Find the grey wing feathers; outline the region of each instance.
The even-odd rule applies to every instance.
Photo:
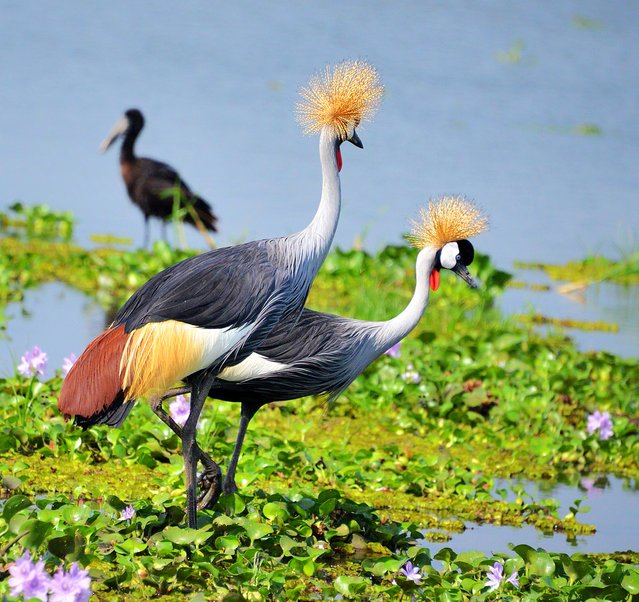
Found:
[[[272,361],[290,366],[273,374],[234,383],[218,380],[213,396],[231,401],[246,399],[262,402],[281,401],[312,395],[328,394],[330,399],[336,398],[361,372],[377,355],[370,344],[371,332],[362,322],[304,309],[300,316],[285,317],[271,331],[255,352]]]
[[[207,328],[222,328],[256,322],[263,315],[265,306],[276,305],[281,296],[280,289],[286,288],[286,272],[271,262],[264,240],[219,249],[187,259],[164,270],[152,278],[127,301],[116,317],[114,325],[125,324],[125,330],[129,332],[147,323],[169,320],[175,320]]]

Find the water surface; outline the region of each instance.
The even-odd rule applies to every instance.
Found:
[[[489,253],[500,267],[510,271],[513,261],[563,262],[596,252],[614,256],[628,248],[639,229],[639,121],[636,117],[639,86],[639,53],[633,51],[639,26],[639,2],[561,1],[545,4],[495,0],[479,3],[409,0],[398,4],[378,1],[257,3],[253,2],[212,3],[202,0],[145,2],[61,3],[53,10],[34,0],[5,2],[0,23],[3,51],[0,60],[0,206],[19,200],[71,211],[77,216],[77,240],[89,245],[91,233],[108,233],[142,242],[141,213],[128,201],[118,171],[116,150],[100,155],[98,145],[122,111],[135,105],[144,111],[148,123],[138,143],[138,153],[171,162],[220,215],[219,244],[291,233],[305,226],[315,210],[321,188],[316,138],[303,136],[292,115],[298,89],[318,69],[346,58],[366,58],[377,66],[386,86],[386,97],[375,121],[360,130],[365,150],[346,145],[342,178],[344,205],[335,243],[348,248],[360,237],[369,250],[400,241],[409,219],[426,199],[445,193],[462,193],[476,200],[491,217],[491,230],[476,240],[477,249]],[[622,335],[578,334],[583,349],[604,348],[635,357],[639,348],[637,295],[628,298],[604,286],[589,290],[585,307],[557,297],[509,291],[503,307],[520,313],[531,302],[537,310],[561,317],[619,321]],[[34,321],[20,321],[8,329],[12,338],[0,363],[2,372],[12,369],[6,358],[16,358],[33,342],[45,347],[56,361],[72,350],[78,352],[102,328],[100,321],[83,317],[82,303],[43,292],[33,307]],[[191,231],[188,242],[204,249],[200,236]]]

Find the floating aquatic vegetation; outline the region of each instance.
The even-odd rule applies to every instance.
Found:
[[[512,317],[523,323],[528,323],[538,325],[549,325],[566,328],[576,329],[586,331],[618,332],[619,328],[618,324],[604,321],[590,321],[554,318],[540,314],[519,314]]]
[[[632,553],[600,556],[556,554],[516,544],[508,556],[445,549],[431,555],[429,541],[446,539],[475,522],[533,526],[546,534],[589,535],[597,528],[580,521],[585,508],[575,502],[565,517],[552,499],[534,499],[519,490],[511,501],[495,489],[497,478],[532,478],[550,481],[569,474],[575,484],[584,475],[613,473],[635,477],[639,470],[639,362],[605,353],[580,353],[565,336],[545,335],[500,313],[495,304],[510,278],[479,253],[472,267],[484,287],[473,292],[447,274],[419,327],[402,342],[400,357],[374,362],[330,409],[317,398],[271,405],[252,422],[236,475],[241,493],[223,496],[213,510],[202,511],[197,529],[185,529],[180,439],[143,403],[136,404],[121,429],[98,426],[84,431],[63,420],[54,407],[62,381],[59,371],[50,380],[28,380],[17,375],[0,379],[0,470],[1,476],[0,541],[4,562],[9,566],[30,551],[30,558],[43,557],[48,575],[78,560],[90,573],[96,598],[219,599],[240,593],[246,599],[395,599],[494,598],[498,596],[628,599],[639,594],[638,554]],[[0,241],[0,264],[8,279],[0,281],[0,305],[19,298],[25,288],[60,278],[107,306],[118,303],[148,276],[187,255],[157,242],[153,252],[89,251],[69,244],[7,238]],[[335,251],[329,256],[313,288],[311,302],[316,308],[374,320],[392,315],[408,302],[414,280],[414,251],[391,246],[374,255],[359,251]],[[230,456],[238,418],[238,405],[209,401],[203,411],[208,428],[201,438],[202,448],[220,463]],[[602,442],[598,430],[588,437],[585,417],[596,408],[606,408],[614,422],[614,436]],[[503,567],[498,592],[487,592],[487,573],[497,563]],[[422,379],[418,386],[399,377],[411,369]],[[11,594],[8,580],[0,581],[0,597]],[[515,570],[520,589],[507,580]]]

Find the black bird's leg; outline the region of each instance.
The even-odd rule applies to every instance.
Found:
[[[212,507],[219,497],[220,493],[219,487],[221,479],[221,469],[214,460],[199,447],[196,442],[195,447],[197,457],[203,464],[204,470],[197,483],[203,491],[198,498],[198,509],[202,509]],[[182,440],[183,436],[183,430],[163,408],[162,403],[169,398],[184,394],[191,392],[191,387],[185,386],[168,390],[162,395],[151,400],[151,407],[158,417]]]
[[[149,217],[146,213],[144,216],[144,234],[143,249],[147,249],[148,248],[149,236]]]
[[[239,427],[232,455],[223,485],[223,491],[225,494],[236,493],[238,490],[235,480],[236,469],[247,428],[249,423],[261,405],[242,402],[241,407],[241,414]]]
[[[196,439],[196,429],[199,417],[210,388],[215,379],[215,374],[205,373],[193,383],[191,391],[191,406],[189,416],[182,430],[182,450],[184,458],[187,501],[187,507],[188,527],[197,529],[197,500],[196,496],[197,486],[197,478],[196,469],[200,451]],[[218,466],[219,475],[221,479],[221,472]],[[215,503],[208,499],[207,503]]]

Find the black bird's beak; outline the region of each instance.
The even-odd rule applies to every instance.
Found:
[[[125,115],[122,118],[118,120],[102,143],[101,143],[99,148],[101,152],[106,152],[111,145],[116,141],[119,136],[125,133],[129,126],[129,121]]]
[[[478,285],[471,275],[468,269],[463,263],[457,262],[455,266],[451,269],[454,272],[468,284],[472,288],[478,288]]]
[[[352,133],[351,137],[347,140],[357,147],[363,149],[363,144],[361,140],[355,130],[353,130],[353,135]]]

